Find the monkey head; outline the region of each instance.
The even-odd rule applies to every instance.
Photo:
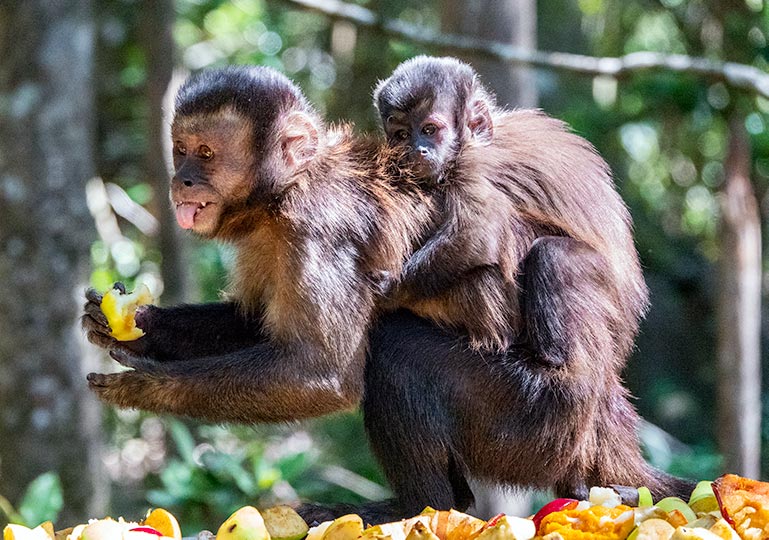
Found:
[[[374,92],[374,102],[380,116],[389,146],[400,146],[406,149],[409,162],[417,176],[436,183],[442,183],[463,146],[472,140],[485,144],[489,142],[493,134],[492,112],[496,105],[492,96],[482,87],[475,72],[470,66],[451,57],[440,58],[418,56],[401,64],[388,79],[380,82]]]
[[[257,210],[279,199],[311,164],[319,148],[323,128],[322,123],[298,88],[284,76],[269,68],[237,66],[205,71],[188,78],[177,94],[172,129],[174,174],[171,182],[170,195],[179,225],[205,237],[225,239],[236,237],[260,215]]]

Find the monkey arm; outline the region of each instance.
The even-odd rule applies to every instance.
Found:
[[[201,357],[238,350],[265,340],[259,317],[247,318],[242,315],[234,302],[227,302],[196,305],[183,305],[167,308],[144,306],[137,311],[136,318],[137,326],[145,331],[145,336],[133,341],[118,341],[111,336],[107,321],[100,307],[102,296],[92,288],[86,292],[86,302],[81,322],[89,341],[105,349],[123,351],[142,356],[148,356],[160,361],[170,361]]]
[[[623,327],[621,299],[612,267],[603,255],[583,242],[566,237],[550,237],[537,238],[524,260],[522,270],[522,316],[528,341],[537,359],[548,365],[559,366],[576,362],[595,362],[612,365],[619,370],[625,358],[616,358],[617,332],[621,332]]]
[[[178,361],[158,362],[116,350],[111,353],[116,360],[135,369],[118,373],[88,375],[89,386],[102,400],[117,406],[192,417],[214,422],[277,422],[317,416],[357,406],[362,394],[364,347],[362,341],[354,358],[342,358],[321,345],[307,341],[300,341],[284,346],[266,342],[224,354]]]

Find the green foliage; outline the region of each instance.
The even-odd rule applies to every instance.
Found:
[[[16,523],[30,527],[34,527],[45,521],[55,522],[63,506],[63,496],[61,483],[58,475],[52,471],[40,475],[30,483],[20,501],[16,511],[8,500],[0,495],[0,511],[4,515],[6,523]],[[0,520],[0,525],[4,521]]]
[[[331,458],[320,451],[323,436],[304,431],[294,432],[276,429],[225,428],[218,426],[199,426],[195,428],[176,420],[168,420],[167,425],[173,444],[174,452],[158,473],[147,477],[148,484],[153,487],[146,493],[149,504],[173,510],[188,535],[221,522],[236,509],[245,505],[264,507],[296,499],[335,502],[360,502],[362,498],[324,479],[324,471],[329,462],[349,465],[353,471],[369,472],[374,466],[370,455],[359,447],[347,449]],[[362,435],[356,436],[359,418],[342,415],[324,420],[324,429],[336,429],[335,440],[365,445]]]

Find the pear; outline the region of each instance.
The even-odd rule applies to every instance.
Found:
[[[677,528],[669,540],[723,540],[719,536],[708,530],[703,528],[693,528],[681,526]]]
[[[300,540],[307,535],[309,528],[303,518],[292,508],[286,505],[280,505],[262,511],[261,513],[268,531],[272,540]]]
[[[216,535],[216,540],[270,540],[270,536],[260,512],[255,508],[251,506],[246,506],[239,509],[230,516],[220,527]]]

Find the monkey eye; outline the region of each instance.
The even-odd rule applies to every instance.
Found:
[[[186,147],[183,142],[179,141],[175,141],[174,149],[178,154],[182,155],[186,155],[187,151]]]
[[[407,130],[402,129],[395,132],[394,136],[397,140],[404,141],[409,139],[409,134]]]
[[[424,135],[431,136],[436,133],[437,129],[438,129],[436,125],[431,123],[430,124],[426,124],[421,130]]]
[[[198,150],[198,155],[203,159],[208,160],[212,158],[214,154],[213,150],[209,147],[206,145],[201,145]]]

